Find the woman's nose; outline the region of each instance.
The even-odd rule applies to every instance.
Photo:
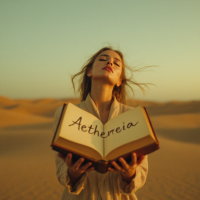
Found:
[[[107,65],[111,65],[112,67],[113,64],[111,60],[110,59],[107,63]]]

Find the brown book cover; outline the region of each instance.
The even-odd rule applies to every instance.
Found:
[[[123,157],[127,162],[128,164],[131,160],[131,152],[133,151],[130,152],[119,156],[114,159],[110,160],[100,160],[94,159],[79,152],[79,153],[70,149],[66,146],[62,147],[64,146],[55,143],[54,141],[56,137],[56,135],[58,131],[59,126],[61,126],[62,116],[63,118],[65,107],[66,109],[67,104],[64,104],[62,110],[57,127],[56,128],[55,132],[51,145],[52,149],[61,153],[66,156],[69,152],[72,153],[72,161],[75,162],[81,157],[85,158],[84,159],[84,161],[82,165],[86,164],[88,162],[92,162],[92,167],[94,167],[96,171],[100,172],[101,173],[106,173],[108,169],[108,168],[111,164],[110,162],[114,160],[115,161],[120,165],[120,163],[118,160],[119,157]],[[146,118],[147,122],[151,128],[150,128],[155,138],[155,143],[151,144],[135,150],[134,152],[137,154],[137,157],[151,153],[158,149],[159,149],[159,143],[156,136],[154,129],[151,122],[147,111],[146,108],[143,108],[144,113],[146,114]]]

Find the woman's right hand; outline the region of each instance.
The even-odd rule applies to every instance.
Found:
[[[89,162],[82,166],[80,165],[84,162],[84,158],[82,158],[78,159],[75,163],[72,163],[72,154],[70,153],[69,152],[65,158],[61,153],[58,153],[58,157],[62,158],[63,160],[66,164],[67,165],[69,170],[68,169],[68,173],[70,177],[70,179],[72,184],[76,182],[81,176],[84,172],[89,172],[95,169],[93,168],[95,167],[89,167],[93,164],[90,162]]]

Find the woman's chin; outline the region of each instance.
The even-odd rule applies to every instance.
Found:
[[[106,76],[102,76],[100,77],[96,77],[92,79],[92,83],[95,84],[99,84],[99,83],[103,84],[107,84],[114,87],[115,84],[116,86],[116,81],[113,80],[112,77]]]

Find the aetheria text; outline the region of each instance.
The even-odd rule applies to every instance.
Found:
[[[134,124],[131,122],[128,123],[126,127],[124,121],[123,123],[123,127],[118,127],[115,129],[110,130],[107,134],[105,132],[101,132],[101,133],[97,130],[98,128],[97,124],[93,129],[92,125],[91,125],[87,127],[88,126],[84,125],[81,124],[82,118],[81,116],[77,121],[72,121],[73,123],[68,126],[78,125],[78,130],[81,130],[83,132],[88,132],[89,134],[93,134],[99,136],[103,138],[105,138],[109,136],[110,136],[110,134],[120,133],[121,131],[126,130],[127,127],[128,129],[137,125],[139,123],[137,122]]]

